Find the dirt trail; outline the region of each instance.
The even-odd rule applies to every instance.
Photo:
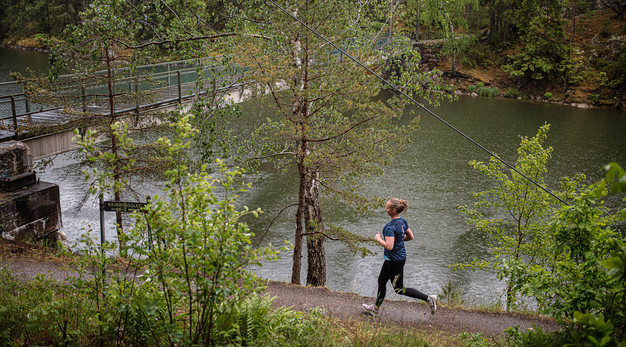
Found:
[[[427,305],[420,302],[386,300],[381,309],[381,314],[374,318],[362,311],[360,303],[373,303],[373,298],[363,297],[353,293],[333,292],[326,288],[311,288],[283,283],[269,281],[267,292],[274,297],[274,307],[291,307],[297,310],[305,311],[317,307],[322,308],[325,313],[332,317],[343,320],[374,320],[383,324],[387,324],[456,333],[464,332],[473,333],[482,333],[484,337],[492,337],[497,336],[511,326],[519,325],[521,331],[528,329],[534,325],[539,327],[544,331],[553,331],[560,328],[554,320],[546,318],[507,313],[491,313],[482,311],[439,307],[435,315],[431,315]],[[64,269],[64,262],[60,259],[39,255],[31,256],[8,254],[0,251],[0,268],[5,267],[25,278],[33,278],[38,274],[42,274],[51,279],[62,280],[74,274]]]
[[[520,331],[524,331],[535,326],[539,327],[544,331],[554,331],[560,328],[554,320],[543,317],[528,316],[512,313],[491,313],[477,310],[455,309],[439,307],[435,314],[431,315],[430,310],[425,303],[410,301],[400,301],[386,300],[381,308],[381,314],[374,318],[364,312],[361,308],[361,303],[371,304],[374,299],[360,296],[353,293],[344,293],[332,292],[326,288],[310,288],[278,282],[270,282],[268,288],[269,294],[276,297],[273,305],[279,307],[292,307],[302,310],[306,310],[321,306],[328,315],[341,320],[357,319],[365,320],[372,319],[383,324],[387,324],[460,333],[464,331],[470,333],[483,333],[483,336],[497,336],[511,326],[519,325]]]

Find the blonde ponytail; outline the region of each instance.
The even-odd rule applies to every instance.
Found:
[[[396,198],[391,198],[390,200],[389,198],[390,207],[394,209],[398,214],[405,212],[406,214],[406,209],[407,211],[409,205],[408,201]]]

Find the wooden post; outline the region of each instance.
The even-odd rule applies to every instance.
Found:
[[[104,209],[104,204],[103,197],[101,194],[99,197],[100,220],[100,240],[101,250],[103,262],[102,267],[103,281],[103,285],[106,277],[106,267],[104,259],[106,258],[105,245],[105,238],[106,240],[105,232]]]
[[[144,212],[143,210],[146,220],[147,229],[148,239],[148,247],[150,251],[152,250],[152,246],[153,242],[152,235],[151,225],[148,219],[148,211],[144,209]],[[149,204],[150,202],[150,196],[147,196],[146,199],[146,203]]]

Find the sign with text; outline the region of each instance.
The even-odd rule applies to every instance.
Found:
[[[103,201],[103,207],[104,211],[110,211],[131,212],[140,211],[148,203],[135,202],[111,201]]]

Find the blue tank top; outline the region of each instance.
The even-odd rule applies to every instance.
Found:
[[[406,259],[406,253],[404,245],[404,238],[406,230],[409,228],[408,223],[404,218],[400,217],[399,218],[393,219],[384,226],[383,231],[383,238],[390,237],[394,237],[394,248],[390,251],[385,248],[384,255],[384,259],[392,261],[400,261]]]

